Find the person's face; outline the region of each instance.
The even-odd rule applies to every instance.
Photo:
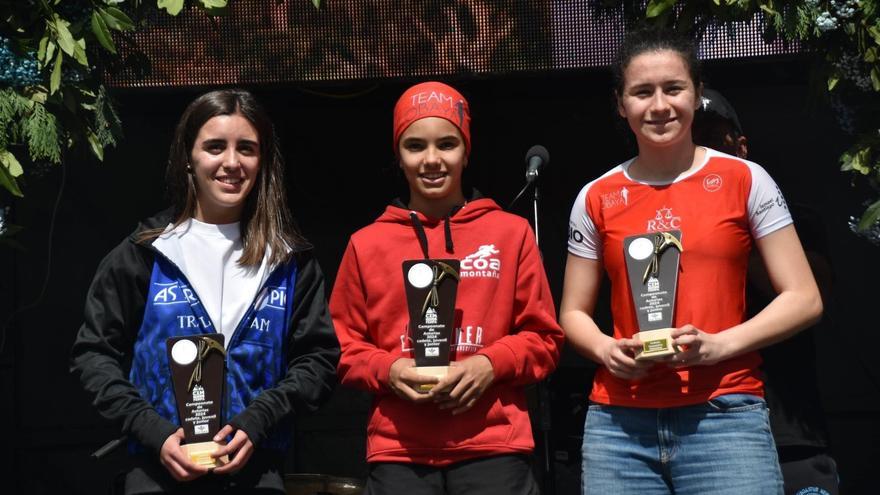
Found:
[[[191,151],[190,162],[196,190],[196,206],[195,219],[209,223],[231,223],[239,220],[246,198],[253,188],[260,168],[260,150],[258,133],[252,124],[245,118],[238,114],[216,116],[208,120],[199,131]]]
[[[411,202],[426,202],[450,200],[457,201],[463,196],[461,179],[463,171],[467,164],[466,148],[458,128],[448,121],[437,117],[428,117],[413,122],[401,135],[398,147],[400,167],[403,171],[409,186]]]
[[[625,69],[622,92],[618,96],[618,110],[620,115],[625,118],[635,135],[640,147],[663,147],[679,143],[685,139],[690,139],[690,131],[694,113],[699,103],[699,89],[694,86],[686,62],[677,52],[670,50],[647,51],[634,57]]]

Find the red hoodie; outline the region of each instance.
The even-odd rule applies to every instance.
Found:
[[[448,218],[449,234],[444,220],[418,215],[426,234],[430,257],[461,259],[461,274],[456,303],[456,334],[451,347],[452,360],[461,360],[475,354],[485,355],[493,364],[495,380],[471,409],[457,416],[432,404],[415,404],[397,397],[389,388],[389,368],[399,357],[412,357],[407,330],[408,318],[401,266],[404,260],[425,258],[409,210],[391,205],[377,221],[352,235],[338,272],[329,307],[343,352],[338,369],[342,383],[369,391],[375,395],[367,431],[367,462],[404,462],[440,466],[476,457],[531,452],[534,446],[523,386],[541,380],[555,369],[563,339],[541,260],[529,224],[520,217],[503,212],[491,199],[478,199],[467,204]]]

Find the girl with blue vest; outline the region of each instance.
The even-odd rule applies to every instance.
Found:
[[[129,438],[135,466],[126,475],[125,494],[199,492],[284,493],[280,468],[291,439],[291,418],[296,413],[314,411],[333,389],[339,348],[326,306],[323,277],[310,245],[296,232],[286,201],[282,161],[271,120],[249,92],[223,89],[202,95],[189,105],[177,126],[165,174],[174,204],[171,208],[147,220],[101,262],[87,296],[84,321],[72,350],[72,367],[102,416],[115,422]],[[166,343],[167,338],[217,332],[224,336],[226,367],[222,428],[213,440],[226,444],[213,456],[229,455],[231,462],[212,470],[194,464],[181,449],[183,435],[171,385]]]

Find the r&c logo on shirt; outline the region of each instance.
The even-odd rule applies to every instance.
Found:
[[[681,217],[674,215],[671,208],[668,208],[664,206],[664,207],[656,211],[656,214],[654,218],[647,221],[647,232],[656,232],[680,229],[681,223]]]
[[[475,253],[467,256],[461,260],[460,269],[460,276],[463,278],[485,277],[500,278],[501,263],[499,259],[492,256],[500,254],[500,250],[496,249],[494,244],[487,244],[479,247]]]

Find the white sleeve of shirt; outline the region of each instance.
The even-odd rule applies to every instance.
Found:
[[[569,253],[580,257],[597,260],[601,258],[601,254],[602,250],[601,241],[595,226],[586,209],[586,197],[592,182],[582,188],[577,197],[574,203],[570,214],[568,238],[568,249]]]
[[[748,211],[750,230],[754,239],[758,239],[793,223],[787,204],[781,191],[775,182],[761,166],[752,162],[746,161],[751,173],[751,186],[748,201]]]

